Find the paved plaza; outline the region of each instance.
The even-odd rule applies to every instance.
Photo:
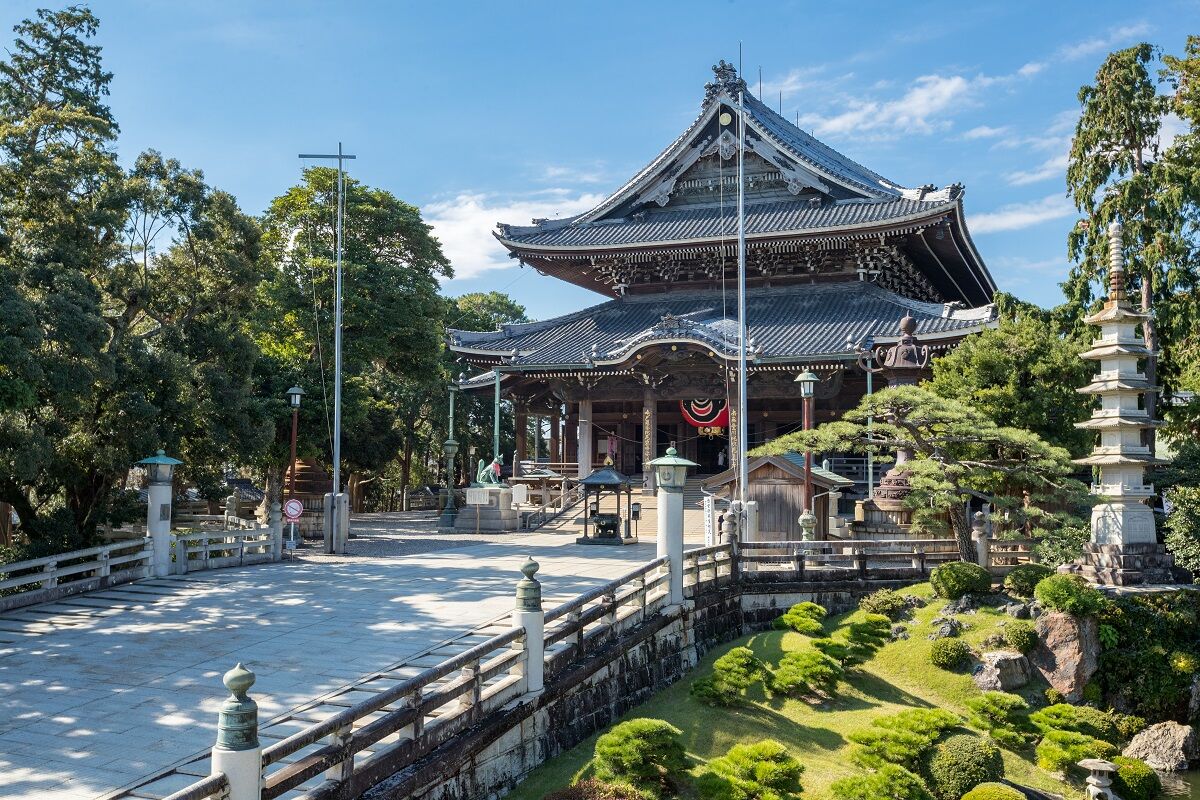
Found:
[[[509,613],[520,563],[530,554],[540,563],[547,608],[602,583],[655,556],[653,540],[621,548],[576,546],[572,524],[551,532],[486,535],[435,533],[431,515],[393,514],[356,518],[348,555],[336,557],[310,553],[282,563],[197,573],[177,578],[152,579],[0,615],[0,796],[7,798],[97,798],[171,766],[211,746],[215,738],[216,710],[222,699],[221,674],[239,660],[258,674],[253,693],[264,721],[368,674],[420,656],[435,646]]]

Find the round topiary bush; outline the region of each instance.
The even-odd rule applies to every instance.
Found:
[[[1162,783],[1157,773],[1144,762],[1138,759],[1122,756],[1116,756],[1112,760],[1119,768],[1114,778],[1112,788],[1124,800],[1152,800],[1162,793]]]
[[[976,564],[959,561],[944,564],[937,567],[930,573],[930,582],[935,594],[939,597],[956,600],[966,594],[979,594],[991,592],[991,577],[987,570]]]
[[[1044,608],[1077,616],[1091,616],[1099,612],[1104,602],[1103,595],[1096,589],[1090,586],[1080,575],[1056,574],[1044,578],[1035,586],[1035,597]]]
[[[785,746],[776,740],[766,739],[755,743],[734,745],[725,755],[712,760],[696,782],[699,795],[707,800],[755,800],[771,798],[775,800],[799,800],[802,789],[800,781],[804,768],[787,750]]]
[[[881,589],[863,598],[859,603],[859,608],[867,613],[883,615],[893,622],[906,618],[908,614],[909,606],[904,596],[895,591],[887,589]]]
[[[688,759],[679,738],[681,730],[661,719],[637,718],[618,724],[597,739],[593,760],[595,778],[600,782],[629,784],[657,796],[664,790],[672,788],[675,782],[688,768]]]
[[[1053,569],[1042,564],[1028,563],[1019,565],[1010,571],[1004,580],[1003,585],[1006,590],[1019,597],[1030,598],[1034,596],[1035,587],[1040,581],[1054,573]]]
[[[934,641],[930,654],[930,660],[933,665],[946,670],[957,670],[965,667],[971,657],[970,647],[960,639],[946,638]]]
[[[1037,635],[1035,627],[1031,623],[1020,620],[1014,620],[1007,623],[1004,629],[1004,637],[1007,644],[1014,649],[1022,653],[1029,653],[1037,645]]]
[[[830,788],[832,796],[836,800],[879,800],[884,797],[890,800],[933,800],[925,784],[921,778],[905,768],[891,764],[884,764],[878,771],[865,775],[844,778],[834,782]]]
[[[988,782],[980,784],[962,796],[962,800],[1025,800],[1025,795],[1016,789],[1003,783]]]
[[[1004,773],[1003,760],[999,749],[988,741],[972,735],[962,734],[949,737],[935,747],[926,764],[926,776],[933,794],[941,800],[957,800],[981,783],[997,781]]]

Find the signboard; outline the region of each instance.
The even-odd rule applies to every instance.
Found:
[[[512,502],[518,504],[525,504],[528,500],[528,486],[524,484],[517,484],[512,487]]]
[[[478,487],[480,488],[467,488],[465,494],[465,500],[467,505],[472,506],[483,506],[488,504],[489,493],[487,488]]]
[[[295,498],[291,498],[284,503],[283,510],[286,521],[290,523],[299,521],[303,513],[304,509],[303,503],[299,500]]]
[[[714,543],[714,539],[715,509],[713,496],[706,494],[703,499],[704,533],[704,542],[706,547],[711,547]]]

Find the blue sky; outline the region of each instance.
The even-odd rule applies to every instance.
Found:
[[[783,91],[783,113],[848,155],[902,185],[965,183],[967,224],[1001,288],[1047,306],[1061,301],[1058,285],[1066,273],[1065,234],[1075,216],[1065,197],[1064,160],[1078,108],[1075,95],[1110,50],[1144,40],[1179,53],[1187,33],[1200,33],[1197,2],[863,2],[849,3],[783,2],[303,2],[96,0],[106,67],[115,73],[111,102],[122,129],[120,148],[125,161],[150,146],[204,171],[209,182],[236,195],[245,210],[257,214],[300,175],[299,152],[334,151],[339,140],[355,155],[353,176],[421,206],[451,256],[457,275],[446,291],[505,290],[541,319],[598,302],[599,296],[516,267],[489,235],[494,224],[579,213],[616,187],[674,138],[695,116],[714,62],[736,59],[740,39],[752,91],[761,65],[765,101],[775,105]],[[6,30],[43,3],[9,0],[0,4],[0,24]]]

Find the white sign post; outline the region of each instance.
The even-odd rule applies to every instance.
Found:
[[[483,487],[468,487],[465,493],[465,500],[467,505],[476,507],[476,533],[480,534],[480,507],[488,505],[489,499],[489,493],[487,488]]]

